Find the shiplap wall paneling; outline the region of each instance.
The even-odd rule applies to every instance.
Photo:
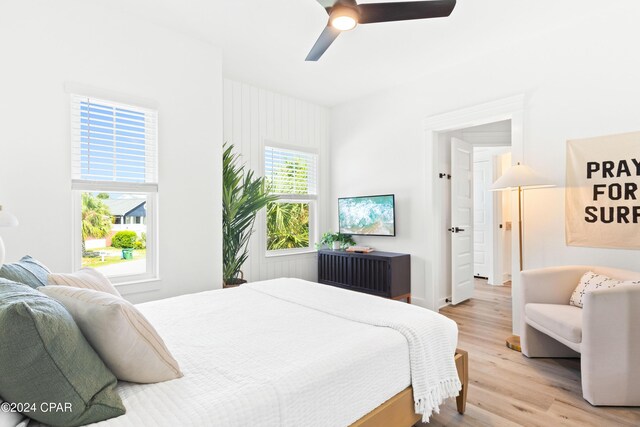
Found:
[[[324,199],[325,192],[328,187],[328,169],[327,165],[329,141],[329,116],[327,108],[225,78],[224,85],[224,141],[233,144],[247,166],[261,176],[263,172],[263,155],[265,143],[281,144],[286,146],[315,149],[319,155],[319,184],[317,234],[323,233],[329,223],[327,205]],[[317,281],[317,262],[315,253],[266,257],[266,244],[265,215],[262,211],[257,219],[255,230],[250,243],[249,259],[243,268],[246,279],[251,281],[264,280],[280,277],[296,277],[313,281]]]

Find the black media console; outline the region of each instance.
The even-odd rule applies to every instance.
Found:
[[[356,253],[339,250],[319,250],[318,255],[318,283],[326,284],[343,288],[393,299],[406,299],[410,304],[411,292],[410,254],[405,254],[384,252]]]

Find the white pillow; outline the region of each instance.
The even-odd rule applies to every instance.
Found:
[[[57,273],[48,275],[48,286],[57,285],[74,287],[79,288],[91,289],[112,294],[119,297],[122,296],[112,284],[107,277],[97,270],[90,268],[84,268],[72,274],[65,274]]]
[[[607,289],[625,285],[635,285],[640,284],[640,281],[623,281],[614,279],[589,271],[582,276],[578,285],[574,290],[571,296],[569,304],[583,309],[584,294],[600,289]]]
[[[47,286],[39,288],[40,291],[60,302],[72,316],[85,337],[107,366],[119,380],[140,383],[154,383],[179,378],[183,376],[177,363],[154,328],[132,304],[119,297],[101,291],[64,286]]]
[[[0,399],[0,427],[21,427],[26,425],[28,421],[21,413],[10,411],[15,408],[10,407],[6,408],[2,404],[7,405],[7,403]]]

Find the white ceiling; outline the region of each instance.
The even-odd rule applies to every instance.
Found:
[[[599,13],[603,3],[587,0],[460,0],[450,17],[427,20],[361,25],[353,31],[342,34],[317,63],[303,61],[326,24],[327,15],[316,0],[113,0],[110,4],[126,13],[131,13],[221,47],[223,54],[225,76],[328,106],[335,105],[419,77],[437,69],[457,64],[470,57],[484,54],[535,36],[566,24],[586,14]],[[383,0],[361,0],[362,4]]]

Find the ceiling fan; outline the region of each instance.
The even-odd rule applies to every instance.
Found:
[[[456,4],[456,0],[436,0],[381,3],[367,3],[358,5],[355,0],[317,0],[325,9],[329,16],[328,24],[307,56],[306,61],[316,61],[320,58],[342,31],[352,30],[359,24],[363,24],[433,18],[450,16]]]

